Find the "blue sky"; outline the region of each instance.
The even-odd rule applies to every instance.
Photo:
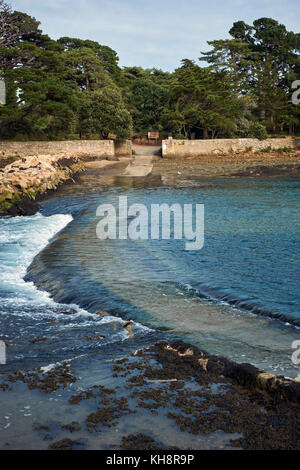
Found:
[[[155,67],[170,71],[179,66],[182,58],[198,59],[200,51],[209,49],[205,41],[225,38],[234,21],[243,20],[249,24],[259,17],[271,17],[286,25],[289,30],[300,33],[300,0],[147,0],[6,0],[17,10],[26,12],[40,21],[43,31],[56,39],[62,36],[78,37],[82,39],[91,39],[111,47],[118,52],[121,66],[130,66]]]

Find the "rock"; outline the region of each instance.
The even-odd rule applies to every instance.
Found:
[[[108,312],[104,311],[100,311],[96,313],[97,315],[102,316],[108,315]]]
[[[61,440],[53,443],[54,444],[49,445],[48,449],[51,450],[73,450],[74,448],[74,446],[82,445],[82,442],[69,439],[70,438],[65,438]]]
[[[198,360],[199,364],[203,369],[206,373],[207,371],[207,366],[209,359],[205,359],[199,358]]]
[[[224,369],[223,373],[225,377],[229,377],[234,379],[240,384],[244,386],[252,386],[257,384],[257,378],[261,371],[254,366],[248,363],[242,363],[240,364],[228,362]]]
[[[65,311],[59,312],[60,314],[67,315],[72,315],[76,313],[76,311],[77,310],[73,309],[70,311]]]
[[[107,337],[105,336],[93,336],[87,335],[84,337],[90,341],[101,341]]]
[[[29,156],[15,161],[5,166],[0,176],[0,194],[3,198],[0,202],[0,214],[13,216],[18,215],[33,215],[39,210],[39,206],[30,199],[35,199],[36,195],[44,193],[48,189],[56,189],[59,184],[69,179],[71,175],[84,169],[84,165],[79,158],[75,157],[66,158],[58,155],[43,155],[42,157],[38,156]],[[10,193],[12,197],[7,194]]]
[[[33,200],[29,199],[25,199],[13,205],[8,209],[7,208],[6,214],[10,216],[30,216],[35,214],[39,211],[40,207],[38,203]]]
[[[131,321],[125,321],[122,326],[123,326],[124,329],[126,329],[128,337],[133,338],[134,335],[132,330],[132,326],[133,322]]]
[[[40,338],[36,338],[28,342],[32,343],[30,344],[34,344],[44,341],[48,340],[47,339],[46,337],[42,337]]]

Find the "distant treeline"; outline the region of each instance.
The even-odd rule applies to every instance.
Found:
[[[109,47],[90,40],[63,37],[56,41],[43,33],[37,20],[25,13],[14,11],[4,1],[0,0],[0,75],[5,81],[7,94],[6,105],[0,105],[0,139],[30,139],[107,138],[111,133],[122,139],[137,135],[144,135],[149,131],[159,131],[164,136],[171,135],[176,138],[256,137],[262,139],[269,134],[300,134],[300,106],[291,104],[292,82],[300,77],[300,34],[287,31],[285,26],[270,18],[261,18],[248,25],[242,21],[235,22],[229,32],[230,39],[209,41],[210,52],[200,52],[199,65],[192,60],[183,59],[180,67],[171,73],[154,68],[144,69],[137,67],[119,67],[117,53]]]

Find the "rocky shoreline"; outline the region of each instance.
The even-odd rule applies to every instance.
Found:
[[[93,447],[94,435],[105,442],[105,433],[111,433],[110,429],[117,431],[114,448],[132,450],[155,449],[180,449],[177,441],[170,435],[159,437],[152,426],[156,420],[173,429],[176,435],[191,436],[191,449],[203,448],[231,448],[254,450],[300,449],[300,384],[291,380],[266,374],[249,364],[238,364],[226,358],[214,356],[182,341],[167,342],[163,341],[124,357],[115,359],[110,362],[111,375],[119,385],[111,388],[95,379],[95,384],[85,388],[75,386],[79,378],[74,375],[72,362],[66,361],[48,370],[44,368],[28,371],[16,371],[4,377],[0,385],[1,393],[10,393],[19,381],[32,390],[38,390],[47,401],[51,395],[53,400],[66,390],[65,399],[72,409],[73,422],[65,424],[50,422],[41,418],[33,426],[34,433],[38,432],[44,443],[45,448],[64,450]],[[136,433],[125,434],[129,420],[140,422],[141,416],[143,424]],[[221,441],[215,439],[219,432],[222,436]]]
[[[67,156],[60,155],[40,155],[9,159],[4,157],[0,161],[0,216],[34,215],[39,209],[38,201],[48,193],[54,191],[65,182],[72,181],[75,175],[85,170],[87,161],[102,160],[97,157],[89,157]],[[268,153],[241,152],[232,154],[220,155],[204,155],[184,158],[166,159],[155,157],[151,177],[161,177],[164,184],[172,186],[192,184],[194,179],[220,177],[300,177],[300,151],[283,152],[273,151]],[[113,158],[109,160],[119,160]]]
[[[273,150],[268,152],[239,152],[217,155],[197,155],[189,157],[180,157],[169,159],[157,159],[153,169],[153,175],[162,175],[170,185],[177,184],[179,180],[198,178],[233,177],[249,177],[253,178],[284,177],[300,177],[300,150],[279,151]]]
[[[61,421],[50,420],[42,413],[37,417],[32,416],[32,435],[28,435],[24,448],[30,445],[29,441],[33,435],[38,447],[60,450],[102,448],[109,448],[130,450],[145,449],[182,449],[181,439],[190,436],[190,449],[213,448],[262,449],[300,449],[300,385],[297,381],[266,373],[247,363],[239,364],[223,357],[215,356],[182,341],[162,342],[111,361],[104,380],[96,376],[92,384],[81,386],[79,374],[72,359],[58,363],[53,367],[41,367],[29,370],[1,371],[0,390],[3,403],[14,387],[24,387],[24,406],[28,406],[29,396],[36,397],[47,405],[49,400],[58,400],[62,411],[65,403],[71,410],[72,421],[67,413],[61,415]],[[59,187],[62,192],[69,186],[60,184],[72,180],[75,174],[85,169],[85,162],[81,159],[60,157],[45,160],[35,156],[13,162],[5,167],[0,174],[0,188],[10,189],[10,195],[3,201],[10,203],[5,215],[27,215],[37,209],[39,199]],[[243,163],[244,173],[238,176],[248,176],[257,163],[273,169],[282,164],[281,157],[263,155],[250,164],[247,158]],[[177,162],[177,168],[173,162],[156,159],[154,166],[154,175],[168,175],[168,169],[172,171],[171,178],[183,178],[176,169],[190,166],[185,162]],[[190,172],[183,176],[202,176],[203,161],[202,157],[193,159]],[[95,178],[94,184],[103,170],[93,166],[79,178],[85,178],[84,190],[88,190],[87,180]],[[116,176],[124,163],[118,163],[113,170],[106,168],[106,177]],[[223,165],[231,166],[231,177],[237,170],[230,157],[224,157]],[[210,163],[209,171],[219,171],[216,161]],[[37,345],[48,338],[37,338],[31,343]],[[6,444],[9,449],[15,445],[8,437]],[[166,432],[164,436],[159,430],[161,425]],[[103,366],[99,357],[99,370]],[[28,207],[22,207],[28,200]],[[93,339],[101,342],[101,337]],[[296,165],[294,160],[288,164]],[[115,438],[111,432],[116,430]],[[83,185],[79,180],[78,187]]]

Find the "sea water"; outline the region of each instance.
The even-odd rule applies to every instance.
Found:
[[[52,198],[42,204],[41,212],[31,217],[2,218],[0,222],[1,263],[0,292],[0,325],[1,339],[11,344],[7,351],[8,366],[26,368],[90,354],[117,354],[118,349],[133,350],[164,338],[180,338],[212,353],[228,357],[239,362],[250,362],[259,367],[277,374],[295,377],[300,373],[299,366],[292,363],[292,342],[300,338],[300,330],[294,323],[300,321],[299,304],[299,181],[292,179],[255,180],[251,179],[219,179],[190,187],[169,188],[161,186],[133,188],[129,186],[114,186],[106,190],[83,195],[74,194]],[[200,251],[187,251],[183,240],[99,240],[96,235],[97,218],[96,211],[99,204],[108,203],[118,205],[119,195],[127,196],[129,204],[205,204],[205,246]],[[122,325],[124,319],[133,321],[133,336],[128,342],[128,336]],[[102,337],[101,341],[85,341],[88,335]],[[36,342],[41,337],[49,340]]]

